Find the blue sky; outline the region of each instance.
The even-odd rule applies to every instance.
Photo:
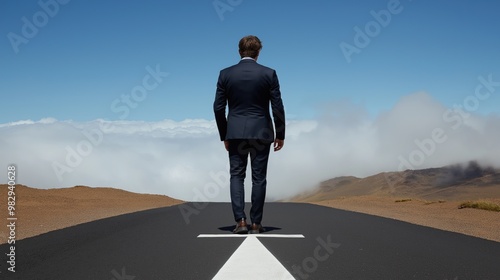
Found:
[[[0,116],[0,166],[16,165],[19,172],[18,183],[39,188],[69,187],[77,185],[113,187],[141,193],[163,194],[186,200],[229,201],[227,154],[219,140],[212,110],[216,82],[220,70],[239,61],[237,46],[240,38],[250,34],[258,35],[264,43],[259,62],[277,70],[288,120],[285,149],[270,156],[268,200],[282,199],[307,190],[323,180],[348,175],[363,177],[381,172],[444,166],[476,160],[484,165],[500,167],[500,38],[498,34],[500,1],[432,1],[428,0],[340,1],[265,1],[233,0],[181,1],[99,1],[57,0],[19,1],[7,0],[0,3],[0,93],[2,108]],[[6,182],[5,173],[0,172],[0,182]]]
[[[258,62],[276,69],[280,79],[285,106],[290,119],[309,119],[326,112],[331,114],[329,104],[355,104],[374,116],[393,107],[403,96],[423,90],[445,106],[451,107],[473,93],[479,77],[491,74],[494,81],[500,80],[500,36],[496,35],[500,22],[498,1],[291,1],[250,1],[246,0],[192,1],[72,1],[41,0],[37,1],[3,1],[0,5],[0,62],[0,93],[3,105],[0,123],[51,118],[61,120],[90,121],[95,119],[148,121],[198,119],[213,120],[212,106],[218,70],[238,62],[237,42],[243,35],[254,34],[260,37],[264,46]],[[356,26],[363,30],[376,20],[372,14],[388,10],[392,18],[374,29],[368,43],[347,59],[340,47],[342,42],[355,46]],[[134,88],[142,85],[149,67],[169,74],[131,106],[120,101],[123,94],[130,97]],[[477,109],[484,114],[499,114],[500,97],[493,96]],[[27,38],[24,17],[38,29]],[[12,43],[13,34],[24,38],[26,43]],[[47,15],[44,4],[53,15]]]

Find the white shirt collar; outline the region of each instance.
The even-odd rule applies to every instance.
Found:
[[[244,57],[240,59],[243,60],[249,60],[247,59],[256,60],[254,58],[250,57]]]

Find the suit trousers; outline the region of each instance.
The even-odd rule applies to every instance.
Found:
[[[261,224],[266,193],[267,175],[267,170],[270,148],[272,143],[266,140],[252,139],[235,139],[229,141],[230,180],[230,193],[233,213],[235,221],[247,218],[244,211],[245,205],[245,197],[244,182],[246,175],[247,164],[249,157],[251,162],[252,184],[250,218],[252,223]]]

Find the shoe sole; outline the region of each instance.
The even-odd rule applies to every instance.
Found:
[[[240,229],[235,231],[232,233],[239,234],[247,234],[248,232],[249,231],[244,229]]]

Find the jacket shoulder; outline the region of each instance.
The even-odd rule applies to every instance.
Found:
[[[275,72],[275,69],[272,68],[261,64],[256,63],[257,65],[263,69],[266,69],[264,70]]]
[[[221,73],[226,72],[233,70],[233,69],[238,67],[239,64],[235,64],[233,65],[232,65],[222,69],[223,70],[220,70]]]

